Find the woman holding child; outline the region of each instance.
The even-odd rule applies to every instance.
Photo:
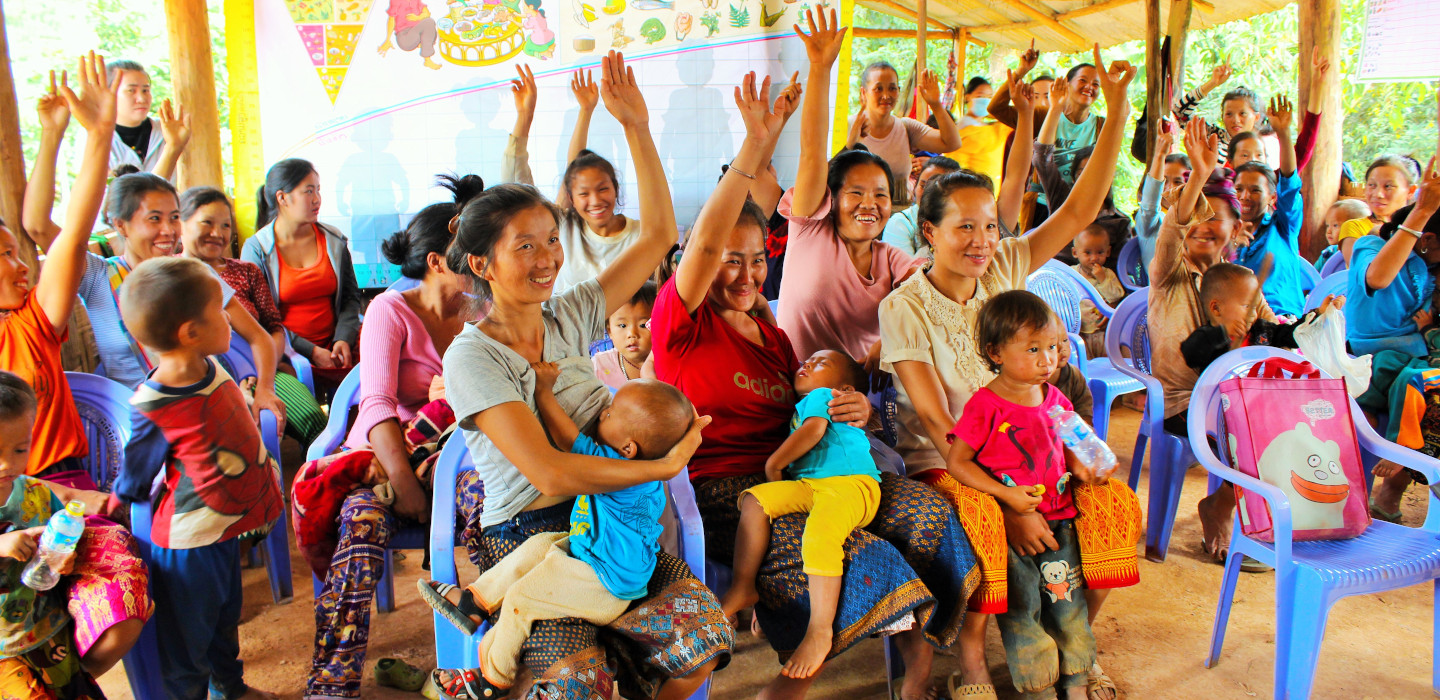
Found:
[[[656,375],[687,393],[699,412],[716,418],[690,465],[711,558],[729,563],[735,554],[740,494],[766,481],[765,464],[786,439],[796,406],[794,378],[801,365],[786,333],[754,313],[766,273],[765,216],[745,198],[751,176],[766,166],[787,115],[794,110],[797,89],[783,92],[772,113],[766,102],[768,80],[757,90],[752,74],[737,99],[748,134],[741,149],[702,210],[675,276],[661,289],[651,322]],[[953,643],[964,610],[954,602],[970,593],[973,558],[953,514],[939,497],[914,482],[889,473],[881,476],[879,510],[866,528],[853,530],[845,548],[850,564],[837,584],[842,604],[834,612],[836,634],[816,653],[807,629],[813,610],[801,544],[805,513],[773,518],[767,559],[749,595],[772,646],[793,663],[760,694],[768,700],[803,697],[815,678],[811,670],[869,635],[897,629],[909,673],[901,693],[906,699],[934,697],[930,683],[931,645],[945,647]],[[804,120],[812,124],[825,120],[824,89],[845,33],[832,12],[809,17],[810,33],[799,32],[810,59],[809,81],[823,97],[806,98]],[[873,240],[885,220],[880,210],[889,185],[882,165],[867,163],[850,171],[868,175],[841,213]],[[862,393],[837,391],[830,405],[830,421],[864,425],[871,411]],[[826,194],[815,167],[801,170],[816,209]],[[829,227],[823,232],[842,256],[846,247]],[[869,343],[853,345],[864,352]]]
[[[995,376],[974,343],[976,316],[989,299],[1003,291],[1024,288],[1026,277],[1055,255],[1095,218],[1108,192],[1129,108],[1124,92],[1136,72],[1126,62],[1117,62],[1097,77],[1109,110],[1088,166],[1080,175],[1064,204],[1031,233],[1015,238],[1000,239],[994,195],[984,177],[964,171],[941,177],[928,187],[919,205],[920,227],[934,254],[934,263],[924,273],[911,276],[881,304],[879,312],[882,344],[881,367],[897,377],[900,435],[898,446],[911,476],[934,487],[955,507],[980,563],[981,586],[969,600],[970,611],[960,636],[962,669],[953,694],[970,698],[995,698],[984,654],[984,633],[988,615],[1007,610],[1007,545],[1027,555],[1058,548],[1042,515],[1019,515],[999,507],[994,498],[962,485],[946,468],[951,446],[946,436],[965,420],[962,411],[972,396]],[[1140,528],[1138,504],[1133,493],[1112,479],[1105,487],[1076,488],[1075,496],[1083,517],[1076,521],[1085,562],[1094,564],[1086,573],[1092,618],[1107,588],[1135,583],[1137,573],[1133,544]],[[1016,74],[1005,90],[1016,103],[1017,133],[1032,133],[1031,89]],[[1095,664],[1088,677],[1089,696],[1097,700],[1115,697],[1114,685]],[[1104,513],[1094,518],[1115,530],[1092,526],[1083,516],[1091,508]],[[1020,689],[1040,692],[1043,688],[1023,687],[1021,669],[1011,668]],[[1028,145],[1017,139],[1017,150]]]
[[[478,540],[472,540],[472,559],[485,571],[534,535],[568,530],[575,496],[610,492],[675,476],[692,457],[708,418],[696,419],[681,441],[663,458],[621,460],[562,452],[553,447],[537,414],[537,364],[558,364],[553,394],[561,410],[588,434],[607,411],[612,395],[593,373],[587,347],[603,335],[607,317],[630,300],[675,243],[676,229],[668,186],[649,128],[649,114],[633,74],[613,52],[603,62],[600,92],[607,108],[623,126],[639,175],[642,228],[639,238],[597,277],[556,296],[553,291],[567,252],[560,243],[558,211],[531,186],[510,184],[492,188],[472,199],[460,213],[448,261],[492,307],[480,322],[466,325],[444,356],[446,392],[486,492]],[[522,648],[521,663],[530,670],[537,686],[558,697],[608,696],[616,685],[626,696],[685,699],[728,660],[733,633],[714,596],[680,561],[661,552],[648,586],[647,605],[634,606],[601,630],[572,618],[535,622]],[[438,670],[433,678],[449,698],[477,699],[477,670]]]

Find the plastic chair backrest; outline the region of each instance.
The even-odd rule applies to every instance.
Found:
[[[258,370],[255,365],[252,352],[248,342],[236,332],[232,330],[231,344],[228,350],[223,354],[217,357],[234,380],[238,382],[251,377],[258,377]]]
[[[1305,312],[1310,311],[1319,307],[1328,295],[1345,296],[1348,291],[1348,270],[1342,269],[1322,279],[1308,294],[1305,303]]]
[[[422,281],[402,276],[387,287],[386,291],[391,291],[404,292],[419,286]]]
[[[1148,273],[1143,264],[1143,260],[1140,254],[1138,239],[1132,238],[1123,245],[1117,259],[1118,276],[1123,286],[1132,291],[1149,285]]]
[[[131,409],[129,400],[135,392],[112,380],[93,374],[67,372],[66,376],[77,412],[80,417],[90,450],[84,461],[85,468],[100,490],[109,491],[123,464],[124,450],[131,436]]]
[[[1319,273],[1323,279],[1338,271],[1346,270],[1348,266],[1342,253],[1337,251],[1326,261],[1320,269]]]
[[[592,357],[601,352],[607,351],[614,348],[613,340],[607,336],[592,343],[589,348],[589,355]]]
[[[772,313],[778,320],[779,304],[779,300],[775,299],[768,302]]]
[[[1050,260],[1027,278],[1027,289],[1042,297],[1061,318],[1068,332],[1079,332],[1081,325],[1081,300],[1089,301],[1099,310],[1102,316],[1109,318],[1114,315],[1114,310],[1088,280],[1073,269],[1056,260]]]
[[[1305,279],[1302,283],[1302,291],[1308,293],[1317,287],[1322,282],[1322,277],[1319,271],[1315,269],[1313,265],[1301,259],[1301,263],[1298,267],[1304,275]]]
[[[1146,375],[1151,374],[1150,357],[1150,340],[1148,334],[1148,297],[1149,287],[1137,290],[1121,302],[1114,312],[1107,334],[1107,355],[1117,367],[1127,367]],[[1123,351],[1128,351],[1128,357]]]
[[[332,398],[327,424],[321,434],[315,438],[308,449],[306,459],[311,460],[319,459],[335,452],[345,440],[348,428],[348,419],[349,409],[358,403],[361,377],[361,363],[357,362],[341,382]]]

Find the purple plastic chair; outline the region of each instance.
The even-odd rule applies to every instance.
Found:
[[[1274,544],[1244,536],[1237,508],[1213,629],[1211,647],[1205,665],[1211,669],[1218,663],[1243,555],[1275,567],[1276,604],[1274,698],[1309,698],[1330,606],[1342,597],[1366,593],[1377,593],[1433,580],[1436,601],[1440,604],[1440,500],[1433,490],[1428,500],[1427,517],[1421,528],[1410,528],[1377,520],[1361,535],[1353,539],[1293,542],[1290,504],[1281,489],[1225,465],[1208,444],[1207,437],[1217,437],[1220,412],[1219,383],[1242,374],[1257,362],[1276,357],[1299,361],[1304,358],[1286,351],[1261,346],[1235,350],[1219,358],[1201,375],[1194,390],[1187,418],[1190,450],[1213,476],[1244,488],[1265,500],[1273,517]],[[1440,462],[1382,439],[1367,423],[1352,398],[1351,413],[1367,474],[1377,460],[1387,459],[1425,474],[1431,484],[1440,484]],[[1437,649],[1432,650],[1432,690],[1440,695],[1440,607],[1433,610]]]
[[[1143,390],[1144,384],[1118,370],[1110,358],[1086,358],[1084,342],[1080,338],[1082,299],[1090,301],[1106,319],[1111,319],[1115,312],[1092,285],[1073,269],[1052,259],[1027,278],[1027,288],[1043,298],[1060,318],[1069,335],[1072,348],[1071,359],[1087,380],[1094,402],[1093,420],[1095,433],[1103,440],[1107,437],[1111,408],[1115,399],[1123,395]]]
[[[1343,255],[1338,251],[1330,257],[1319,270],[1322,279],[1328,277],[1336,272],[1343,271],[1348,267]]]
[[[1143,264],[1139,248],[1138,239],[1132,238],[1122,246],[1117,261],[1117,275],[1122,285],[1129,291],[1134,291],[1149,286],[1148,273]]]
[[[1305,312],[1317,309],[1323,303],[1325,298],[1330,295],[1345,296],[1348,291],[1348,271],[1342,270],[1324,278],[1308,294],[1305,303]]]

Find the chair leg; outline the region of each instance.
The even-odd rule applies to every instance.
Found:
[[[378,611],[385,613],[389,613],[394,611],[393,567],[392,550],[387,548],[384,553],[384,571],[380,572],[377,584],[377,595]]]
[[[1137,433],[1136,441],[1132,455],[1132,461],[1128,478],[1128,485],[1132,491],[1138,491],[1139,481],[1146,449],[1149,438],[1144,431],[1144,424],[1142,421],[1141,431]]]
[[[1434,618],[1432,644],[1432,692],[1440,697],[1440,579],[1436,579],[1433,583],[1432,614]]]
[[[1179,439],[1165,434],[1155,441],[1152,447],[1150,490],[1149,498],[1150,510],[1148,517],[1146,559],[1159,563],[1164,561],[1173,527],[1180,494],[1184,481],[1184,469],[1175,464],[1180,461],[1180,453],[1183,449]]]
[[[274,602],[279,604],[293,600],[294,592],[288,545],[288,524],[286,516],[282,514],[264,541],[267,568]]]
[[[1110,417],[1112,398],[1109,393],[1109,386],[1102,381],[1093,381],[1088,384],[1092,392],[1093,406],[1093,428],[1097,436],[1104,442],[1108,436],[1108,426]]]
[[[1310,698],[1319,652],[1327,621],[1329,603],[1320,582],[1300,571],[1290,600],[1277,599],[1278,609],[1288,615],[1289,621],[1277,615],[1275,698]]]
[[[900,690],[899,683],[905,672],[904,662],[892,635],[882,638],[886,670],[887,688],[891,698],[897,697]]]
[[[1213,668],[1217,665],[1222,651],[1235,589],[1239,576],[1243,555],[1232,550],[1226,560],[1213,628],[1210,651],[1205,663],[1206,668]]]

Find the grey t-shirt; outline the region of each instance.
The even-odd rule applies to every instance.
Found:
[[[533,414],[537,411],[534,399],[535,375],[528,362],[512,350],[484,334],[474,324],[467,324],[446,352],[443,359],[446,393],[485,491],[481,526],[491,526],[511,519],[542,494],[526,478],[475,425],[474,416],[490,408],[510,402],[522,402]],[[559,364],[561,372],[553,390],[560,405],[582,431],[589,434],[601,410],[610,402],[611,393],[595,374],[588,352],[590,344],[604,336],[607,304],[599,282],[592,279],[554,297],[543,306],[545,330],[543,360]]]

